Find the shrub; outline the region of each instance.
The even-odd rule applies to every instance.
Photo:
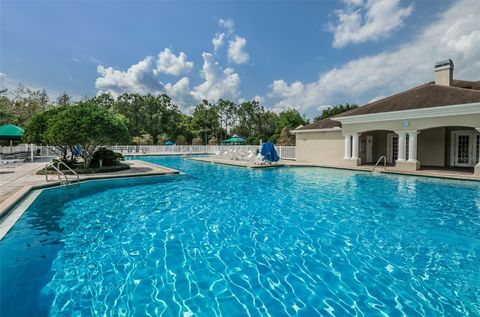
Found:
[[[185,137],[182,135],[178,135],[175,141],[176,146],[177,145],[187,145],[187,141]]]
[[[135,136],[133,139],[133,143],[137,145],[149,145],[153,144],[153,139],[151,135],[147,133],[146,133],[139,136]]]
[[[119,153],[113,151],[103,147],[99,149],[98,149],[94,154],[89,167],[92,168],[96,168],[100,167],[100,160],[102,160],[102,166],[114,166],[119,164],[122,159],[123,161],[123,155]]]
[[[216,137],[214,136],[212,136],[208,141],[208,145],[218,145],[218,141]]]
[[[195,145],[202,145],[204,144],[201,138],[197,137],[195,137],[194,139],[193,137],[192,144]]]

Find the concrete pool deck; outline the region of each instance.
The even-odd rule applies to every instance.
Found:
[[[46,163],[48,163],[52,158],[31,162],[22,164],[16,167],[0,168],[0,227],[3,220],[3,216],[7,214],[11,208],[33,190],[60,185],[60,181],[56,179],[56,175],[49,175],[49,181],[47,182],[44,175],[36,175],[37,171],[44,168]],[[79,174],[79,178],[80,182],[89,180],[146,176],[156,176],[163,175],[180,174],[179,171],[139,160],[129,160],[122,163],[129,165],[130,169],[115,172],[88,174]],[[72,174],[67,176],[73,178]]]
[[[191,160],[196,161],[226,165],[237,166],[252,168],[270,168],[281,167],[286,165],[283,161],[276,164],[255,164],[251,161],[234,160],[228,159],[224,159],[213,157],[209,156],[211,157],[187,157],[187,159]]]
[[[188,157],[189,160],[211,163],[253,168],[282,167],[282,166],[301,167],[316,167],[327,168],[344,169],[356,171],[370,172],[374,166],[370,165],[363,165],[354,167],[350,166],[334,165],[323,165],[304,162],[299,162],[291,160],[281,160],[275,165],[261,165],[255,164],[251,161],[245,161],[219,158],[212,156],[206,157]],[[416,171],[399,171],[388,165],[385,170],[383,166],[378,166],[376,172],[387,174],[391,174],[406,175],[428,177],[449,179],[475,181],[480,181],[480,177],[474,176],[472,172],[465,170],[443,169],[444,168],[426,167]]]

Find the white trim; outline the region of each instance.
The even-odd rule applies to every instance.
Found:
[[[338,131],[342,131],[342,128],[338,127],[336,127],[334,128],[316,129],[312,129],[296,130],[292,130],[289,132],[293,134],[298,133],[305,133],[322,132],[327,132]]]
[[[461,115],[480,114],[480,102],[478,103],[474,103],[433,107],[408,110],[385,112],[352,116],[338,117],[332,120],[338,121],[343,124],[358,123],[363,123],[383,121],[401,120],[410,119],[424,118],[439,117]]]

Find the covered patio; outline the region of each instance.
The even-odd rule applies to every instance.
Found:
[[[376,130],[344,135],[345,141],[345,153],[344,160],[358,166],[372,166],[380,160],[379,164],[383,165],[385,159],[390,170],[407,171],[428,171],[440,174],[448,173],[459,174],[474,174],[476,166],[479,166],[480,154],[480,128],[461,126],[444,126],[411,131]]]

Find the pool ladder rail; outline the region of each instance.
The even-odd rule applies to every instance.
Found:
[[[386,168],[387,160],[386,156],[381,156],[377,161],[374,167],[372,168],[371,173],[372,174],[374,173],[377,167],[383,158],[384,164],[384,169],[386,172]]]
[[[62,187],[63,186],[67,186],[71,184],[71,180],[67,177],[67,175],[63,173],[60,169],[60,165],[64,166],[75,176],[77,185],[79,185],[79,177],[77,173],[66,164],[64,162],[60,161],[59,161],[56,166],[52,163],[47,163],[45,166],[45,174],[46,182],[48,182],[48,167],[52,167],[57,173],[58,178],[61,182]]]

